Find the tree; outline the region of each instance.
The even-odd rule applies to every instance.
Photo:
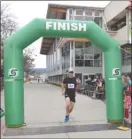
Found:
[[[24,68],[24,72],[28,73],[29,74],[34,66],[35,66],[34,61],[35,60],[33,56],[35,56],[33,52],[35,51],[32,49],[25,49],[23,53],[24,55],[24,60],[23,64]]]
[[[9,9],[9,5],[5,4],[3,4],[1,8],[1,34],[2,40],[6,39],[8,37],[14,32],[15,32],[17,28],[17,24],[15,20],[16,17],[11,13],[10,13]]]
[[[10,7],[9,9],[10,5],[8,4],[2,4],[1,7],[1,14],[0,12],[1,16],[1,37],[2,43],[3,45],[3,41],[7,38],[13,33],[16,31],[18,26],[16,21],[16,17],[10,12]]]
[[[18,29],[18,25],[16,21],[16,18],[10,10],[10,5],[8,4],[2,4],[1,7],[1,14],[0,12],[1,16],[1,52],[0,50],[1,58],[1,64],[2,66],[0,67],[3,67],[3,41],[9,37],[13,33]],[[34,66],[33,62],[34,62],[33,54],[33,50],[27,49],[25,49],[24,52],[24,64],[23,62],[24,67],[24,71],[28,73],[30,72],[30,71]]]
[[[9,37],[10,35],[16,31],[18,26],[17,25],[16,18],[10,11],[10,5],[8,4],[2,4],[1,7],[1,14],[0,12],[1,18],[1,48],[0,52],[1,56],[1,65],[3,65],[3,41]]]

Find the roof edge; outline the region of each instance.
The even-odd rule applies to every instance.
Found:
[[[109,5],[109,4],[113,2],[111,0],[105,7],[104,9],[106,9]]]
[[[46,17],[47,18],[48,18],[50,5],[48,4],[47,12]]]
[[[48,8],[50,8],[52,6],[56,6],[60,8],[61,8],[62,5],[62,8],[78,8],[76,7],[81,8],[86,8],[97,9],[104,10],[106,8],[104,7],[98,7],[86,6],[72,5],[63,4],[59,4],[50,3],[48,4]],[[49,10],[50,9],[48,9],[48,10]]]

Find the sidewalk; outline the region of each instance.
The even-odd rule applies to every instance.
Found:
[[[86,96],[81,95],[77,94],[75,108],[73,112],[70,117],[70,121],[68,123],[64,123],[65,109],[65,107],[64,96],[61,95],[60,88],[55,86],[49,85],[48,84],[26,83],[25,86],[25,121],[27,125],[24,127],[16,129],[6,129],[2,138],[109,138],[130,138],[131,136],[131,130],[125,131],[121,131],[117,130],[116,126],[107,124],[106,115],[106,107],[104,103],[100,100],[94,100]]]

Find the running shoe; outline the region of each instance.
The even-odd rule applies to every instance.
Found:
[[[69,116],[65,116],[64,122],[68,122],[69,120]]]

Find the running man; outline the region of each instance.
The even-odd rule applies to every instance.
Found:
[[[65,120],[63,121],[68,122],[69,120],[69,116],[72,111],[74,107],[76,94],[75,90],[76,88],[77,83],[76,78],[72,75],[74,75],[74,73],[72,69],[69,69],[68,73],[68,77],[67,77],[63,80],[62,89],[62,95],[66,96],[65,97],[66,105],[66,113]]]

